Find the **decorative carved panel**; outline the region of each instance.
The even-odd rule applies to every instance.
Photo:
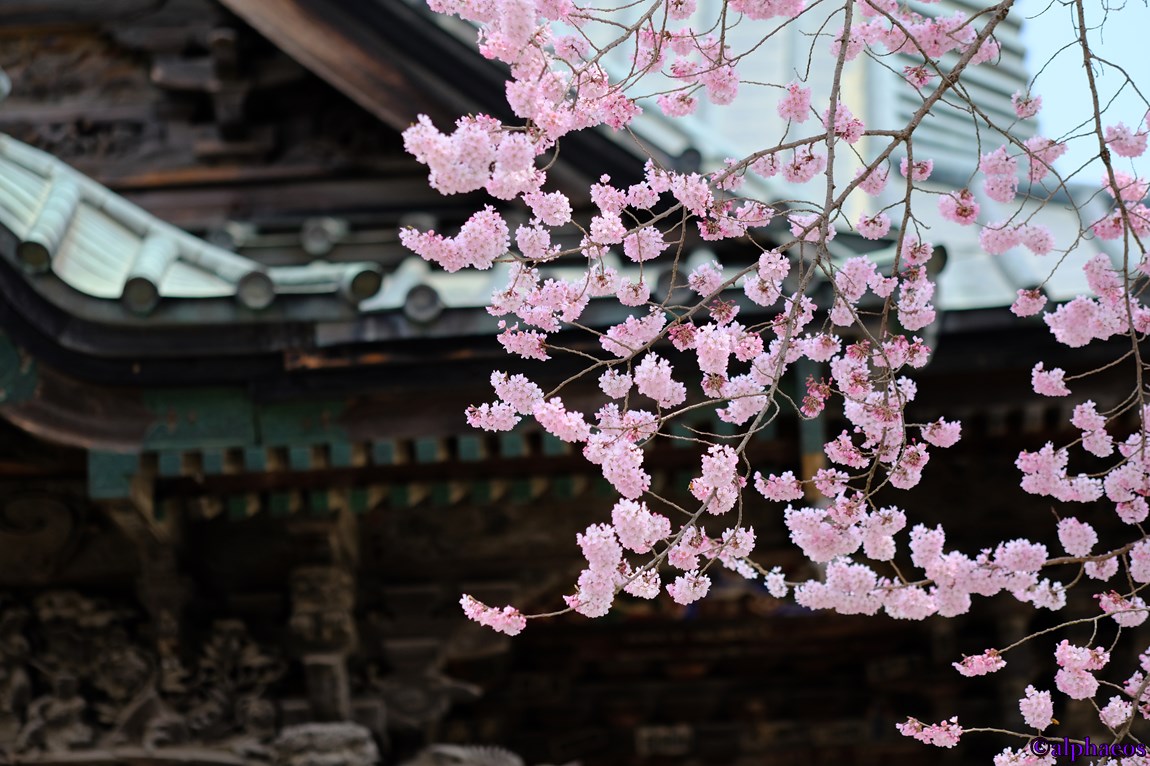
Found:
[[[35,597],[30,608],[10,598],[0,599],[0,746],[18,754],[54,753],[94,749],[111,752],[135,748],[194,747],[249,757],[268,758],[268,747],[276,734],[277,709],[268,692],[284,675],[287,665],[252,639],[242,621],[220,620],[212,623],[189,657],[175,659],[178,667],[161,668],[155,652],[137,635],[142,616],[136,610],[69,591],[47,591]]]

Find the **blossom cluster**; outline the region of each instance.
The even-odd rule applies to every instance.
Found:
[[[707,167],[665,166],[653,159],[624,183],[605,174],[577,194],[553,167],[560,140],[591,127],[630,128],[645,107],[675,119],[695,112],[702,100],[723,108],[759,84],[744,71],[725,16],[701,24],[706,7],[694,0],[660,1],[639,23],[605,24],[621,36],[604,43],[593,30],[603,13],[568,0],[428,0],[433,11],[458,15],[478,27],[480,52],[508,67],[506,94],[514,125],[483,115],[465,116],[446,134],[422,115],[404,134],[405,149],[427,168],[429,185],[446,195],[483,193],[496,201],[477,210],[456,229],[400,230],[403,245],[446,272],[500,267],[487,309],[500,325],[499,341],[508,353],[536,364],[571,350],[586,362],[590,391],[549,390],[547,373],[494,373],[492,399],[467,408],[467,422],[487,431],[508,431],[531,423],[580,452],[619,495],[608,519],[589,525],[576,539],[586,561],[566,605],[588,618],[606,615],[621,593],[689,605],[710,593],[718,566],[763,582],[768,593],[808,608],[915,620],[964,614],[981,598],[1004,594],[1039,609],[1061,610],[1071,582],[1096,586],[1097,622],[1128,629],[1144,622],[1149,609],[1138,590],[1150,580],[1150,542],[1139,527],[1150,515],[1149,406],[1141,389],[1124,404],[1086,398],[1082,372],[1073,363],[1027,360],[1033,393],[1071,412],[1074,444],[1023,450],[1015,462],[1022,491],[1057,501],[1057,547],[1017,537],[969,553],[948,547],[945,529],[913,522],[914,507],[875,494],[913,489],[963,434],[963,423],[947,416],[915,423],[916,371],[928,363],[939,316],[936,249],[955,227],[974,227],[979,253],[961,254],[1010,273],[1021,262],[1051,276],[1023,283],[1010,307],[1072,350],[1119,337],[1138,366],[1150,321],[1143,285],[1150,276],[1148,182],[1112,163],[1145,153],[1150,120],[1128,127],[1097,114],[1098,156],[1108,160],[1089,203],[1078,205],[1082,230],[1069,237],[1038,212],[1067,187],[1056,168],[1070,140],[1033,135],[1021,141],[1009,126],[983,131],[958,189],[945,185],[944,158],[924,156],[931,143],[910,140],[923,115],[904,126],[878,125],[841,87],[828,99],[814,76],[773,85],[770,121],[781,126],[761,150]],[[865,54],[903,57],[906,95],[914,103],[967,98],[957,81],[971,68],[996,62],[1001,52],[990,13],[923,14],[896,0],[854,0],[849,24],[811,43],[843,66]],[[843,418],[821,447],[827,462],[797,475],[794,466],[753,466],[745,447],[753,435],[791,405],[796,418]],[[754,560],[755,532],[741,522],[744,503],[776,504],[791,540],[820,573],[801,582]],[[1073,700],[1095,699],[1110,653],[1062,641],[1055,650],[1054,690]],[[676,507],[659,491],[651,457],[671,438],[697,451],[686,508]],[[1136,714],[1150,719],[1150,657],[1144,653],[1122,696],[1097,702],[1101,723],[1116,731]],[[788,24],[807,11],[805,0],[728,0],[723,10],[743,23]],[[463,612],[476,622],[514,636],[527,619],[512,607],[496,609],[464,596]],[[1040,732],[1053,725],[1053,692],[1030,685],[1017,704],[1027,726]],[[963,732],[955,719],[929,725],[909,718],[898,731],[926,743],[952,748]],[[952,664],[964,677],[992,673],[1005,666],[1007,650],[986,649]],[[699,410],[710,411],[737,436],[675,431],[675,424]],[[1013,94],[1009,120],[1033,120],[1044,98],[1030,89]],[[689,252],[697,241],[736,243],[737,261]],[[1059,269],[1080,268],[1089,292],[1066,299]],[[605,53],[614,49],[631,59],[627,74],[611,79]],[[1093,502],[1120,526],[1066,510]],[[1007,749],[995,764],[1049,762]],[[1102,538],[1110,525],[1129,529],[1128,545]],[[921,198],[931,199],[943,226],[921,214]],[[570,335],[591,328],[592,341],[568,347]],[[755,199],[756,188],[771,188],[771,199]],[[654,80],[648,100],[632,97]]]

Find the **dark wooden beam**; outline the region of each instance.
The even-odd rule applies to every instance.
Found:
[[[0,23],[6,26],[19,24],[42,25],[49,24],[70,25],[109,22],[149,13],[157,8],[156,0],[102,0],[98,2],[77,3],[73,0],[17,0],[0,3]]]
[[[345,94],[385,123],[398,130],[408,128],[417,113],[425,113],[443,121],[447,116],[386,52],[386,43],[336,3],[324,3],[322,7],[300,0],[221,0],[221,2],[294,59]]]
[[[217,494],[221,495],[296,490],[321,490],[335,487],[402,482],[467,481],[552,477],[576,474],[599,475],[599,469],[579,454],[513,458],[504,457],[492,462],[451,461],[322,469],[292,473],[286,472],[254,472],[193,477],[175,477],[160,479],[157,485],[157,495],[163,497],[190,497]],[[699,456],[695,450],[665,448],[652,451],[646,458],[645,467],[652,471],[697,470]],[[753,443],[747,449],[748,458],[755,464],[780,464],[792,460],[794,449],[791,444],[779,442]]]
[[[112,184],[113,191],[122,191],[127,199],[166,221],[190,230],[209,229],[227,220],[250,220],[258,222],[293,216],[334,215],[385,210],[401,212],[416,208],[431,208],[443,205],[443,198],[428,187],[425,178],[406,177],[390,179],[325,179],[241,184],[225,182],[214,185],[191,188],[178,187],[149,189],[138,183],[132,183],[135,189],[119,188],[119,184]]]

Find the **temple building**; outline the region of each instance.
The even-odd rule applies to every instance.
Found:
[[[11,80],[0,116],[0,763],[196,766],[363,764],[645,764],[766,766],[794,762],[910,765],[938,755],[897,734],[894,722],[954,713],[990,724],[1020,718],[1015,701],[1038,669],[1023,657],[995,677],[964,681],[949,662],[1030,631],[1049,618],[994,601],[964,620],[905,622],[814,613],[773,598],[757,583],[722,575],[711,598],[691,607],[628,600],[608,618],[538,620],[513,641],[466,621],[458,605],[460,593],[541,613],[559,608],[581,566],[574,535],[610,512],[612,492],[577,450],[535,429],[492,435],[468,429],[464,408],[490,398],[490,370],[540,372],[503,352],[484,304],[500,276],[438,273],[398,244],[400,226],[457,227],[483,196],[443,197],[428,188],[425,169],[404,153],[400,133],[422,112],[446,129],[462,113],[506,114],[502,71],[476,52],[465,32],[407,0],[29,0],[0,6],[0,66]],[[955,544],[971,553],[1017,529],[1022,518],[1053,531],[1048,508],[1018,490],[1012,455],[1060,437],[1070,404],[1031,400],[1028,371],[1036,359],[1062,356],[1040,321],[1013,318],[1004,302],[965,301],[957,288],[940,296],[935,358],[920,372],[916,419],[964,418],[963,440],[929,469],[909,515],[927,524],[962,514],[977,520]],[[648,154],[611,132],[588,131],[568,138],[549,176],[587,214],[589,184],[605,172],[623,184],[639,179]],[[757,434],[746,454],[760,471],[809,470],[838,419],[801,422],[792,416]],[[746,515],[758,533],[757,561],[810,576],[775,507],[749,497]],[[645,458],[659,492],[682,498],[699,460],[696,448],[656,445]],[[652,141],[646,148],[668,167],[692,161],[681,147]],[[588,322],[619,322],[621,308],[592,304]],[[758,257],[726,242],[709,245],[731,263]],[[682,427],[725,434],[712,411]],[[1057,711],[1059,719],[1096,725],[1089,709]],[[562,381],[580,360],[557,360],[546,374]],[[1076,352],[1065,367],[1083,370],[1101,358]],[[566,394],[571,401],[594,401],[590,385]],[[844,258],[862,244],[838,237]],[[985,759],[993,743],[962,756]],[[512,221],[527,211],[501,205]]]

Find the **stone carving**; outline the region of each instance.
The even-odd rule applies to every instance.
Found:
[[[23,607],[8,605],[0,614],[0,743],[11,743],[15,741],[21,729],[24,713],[30,701],[31,687],[27,667],[29,644],[23,633],[29,614]]]
[[[355,591],[355,578],[348,570],[337,566],[314,565],[297,568],[291,575],[292,609],[290,623],[295,653],[303,664],[312,721],[345,721],[351,718],[350,686],[346,657],[356,648],[358,641],[354,615]]]
[[[275,710],[263,697],[268,687],[284,675],[286,666],[276,658],[264,652],[250,637],[244,624],[233,619],[215,622],[209,639],[205,642],[187,697],[192,702],[185,715],[189,733],[193,740],[213,742],[235,737],[244,751],[258,750],[258,743],[267,741],[274,732]]]
[[[345,652],[355,648],[356,633],[353,615],[355,590],[354,578],[351,573],[338,567],[322,566],[309,566],[296,569],[291,576],[292,610],[290,623],[293,633],[302,644],[303,651]]]
[[[34,621],[25,608],[0,601],[0,729],[0,751],[56,753],[92,747],[113,751],[121,747],[201,747],[232,752],[245,758],[269,758],[268,745],[275,736],[277,709],[266,696],[269,687],[283,676],[287,665],[258,646],[239,620],[216,621],[188,667],[177,657],[160,658],[129,630],[139,619],[137,612],[112,607],[76,593],[59,591],[42,594],[34,600]]]
[[[272,746],[272,766],[374,766],[379,763],[379,753],[370,731],[361,725],[347,722],[335,723],[315,723],[285,727]]]
[[[517,755],[501,748],[481,746],[465,746],[445,744],[435,744],[421,750],[414,759],[407,762],[402,766],[524,766],[524,761]]]
[[[371,677],[372,684],[385,699],[389,724],[415,730],[425,730],[441,721],[455,702],[475,700],[482,693],[479,687],[450,678],[435,670],[415,673],[397,673],[384,678]]]
[[[446,744],[435,744],[421,750],[415,758],[404,763],[403,766],[524,766],[524,761],[518,755],[502,748],[483,746],[465,746]],[[579,762],[571,762],[564,766],[580,766]]]
[[[360,723],[350,723],[352,711],[320,706],[317,713],[341,714],[330,722],[282,726],[288,712],[269,697],[288,669],[286,663],[256,642],[240,620],[219,620],[179,645],[198,648],[193,652],[165,651],[161,645],[176,640],[177,629],[147,621],[142,612],[70,591],[49,591],[36,596],[30,608],[0,595],[0,762],[25,757],[35,759],[85,751],[116,760],[134,758],[141,750],[187,757],[198,752],[204,761],[285,766],[378,766],[381,757],[373,732]],[[454,699],[476,696],[480,690],[442,675],[440,642],[408,639],[384,642],[390,673],[383,675],[376,664],[359,676],[358,689],[386,708],[393,725],[432,733]],[[292,578],[298,600],[291,624],[315,641],[346,647],[356,638],[346,575],[341,569],[318,567],[306,577]],[[412,766],[524,766],[517,756],[501,749],[437,745],[423,751]],[[316,698],[328,687],[313,683],[325,657],[345,669],[345,655],[309,653],[300,657],[311,703],[309,719],[317,722]],[[328,697],[347,697],[344,690]]]
[[[28,706],[27,719],[16,740],[16,751],[39,749],[55,753],[77,748],[90,744],[93,738],[93,729],[82,721],[88,704],[79,694],[76,679],[63,674],[55,680],[52,692],[36,699]]]

